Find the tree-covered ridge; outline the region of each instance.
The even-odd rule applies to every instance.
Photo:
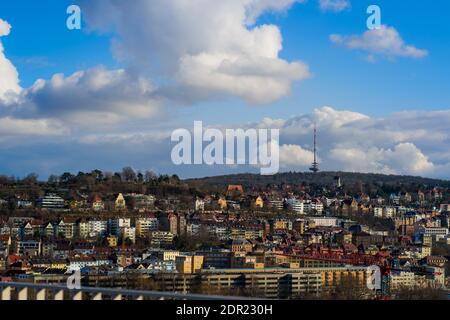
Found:
[[[287,172],[269,176],[264,176],[256,174],[240,174],[220,176],[186,180],[185,182],[195,186],[208,186],[211,188],[218,188],[222,189],[226,186],[232,184],[239,184],[248,189],[253,189],[282,188],[286,186],[293,187],[309,187],[310,189],[328,187],[335,185],[335,177],[340,177],[343,190],[352,193],[359,193],[363,192],[372,194],[387,195],[391,193],[425,191],[437,187],[446,189],[450,187],[450,180],[444,180],[411,176],[389,175],[369,173],[333,172],[320,172],[315,174],[306,172]]]

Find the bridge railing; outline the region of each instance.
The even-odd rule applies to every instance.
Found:
[[[0,300],[250,300],[245,297],[222,296],[193,294],[188,294],[168,292],[148,291],[107,288],[85,287],[78,289],[70,289],[66,286],[46,284],[20,283],[13,282],[0,282]]]

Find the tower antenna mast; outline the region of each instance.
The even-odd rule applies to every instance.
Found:
[[[309,169],[314,173],[320,172],[319,171],[319,164],[317,161],[317,131],[316,124],[314,124],[314,161],[311,168]]]

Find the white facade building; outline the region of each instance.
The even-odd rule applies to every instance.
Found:
[[[108,222],[104,220],[91,220],[88,222],[89,228],[89,237],[97,237],[102,236],[106,234],[108,230]]]
[[[123,228],[131,227],[131,219],[129,218],[116,218],[114,219],[110,219],[108,222],[108,230],[109,234],[117,236],[120,236]]]
[[[124,227],[120,230],[122,230],[122,237],[125,241],[127,239],[129,240],[134,244],[136,241],[136,228],[134,227]]]
[[[383,216],[383,207],[374,207],[373,212],[375,217],[382,218]]]
[[[339,226],[340,221],[338,218],[328,217],[313,217],[308,219],[313,222],[314,222],[315,225],[321,227],[334,227]]]
[[[195,211],[204,211],[205,209],[205,204],[204,200],[200,199],[196,199],[195,204]]]
[[[293,198],[287,200],[288,207],[293,211],[299,214],[305,214],[306,210],[305,211],[305,206],[303,201]]]
[[[65,207],[65,203],[64,199],[55,194],[48,194],[38,200],[38,204],[41,208],[46,209],[54,210],[57,209],[62,209]]]

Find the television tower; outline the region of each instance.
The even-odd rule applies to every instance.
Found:
[[[315,173],[319,172],[319,164],[317,161],[317,132],[316,125],[314,125],[314,163],[313,161],[312,166],[309,170]]]

